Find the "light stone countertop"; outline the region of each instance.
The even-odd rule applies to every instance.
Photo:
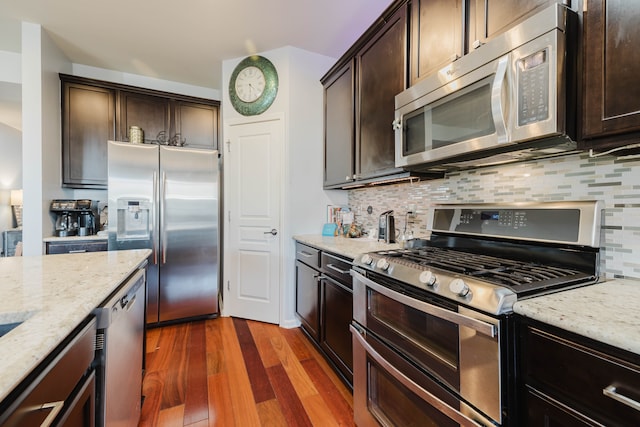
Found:
[[[519,314],[610,345],[640,355],[640,281],[618,279],[519,301],[514,304],[514,311]]]
[[[383,242],[379,242],[375,239],[367,238],[354,238],[314,235],[294,235],[294,240],[307,244],[314,247],[347,257],[351,259],[355,259],[360,254],[368,252],[400,248],[399,243],[388,244]]]
[[[25,321],[0,339],[0,402],[10,392],[96,308],[101,305],[120,284],[147,259],[151,252],[147,249],[135,250],[37,256],[0,258],[0,324]]]

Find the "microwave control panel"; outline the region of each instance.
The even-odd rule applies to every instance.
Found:
[[[548,49],[544,49],[517,60],[517,80],[518,112],[518,126],[523,126],[549,119],[549,85],[550,73],[549,54]]]

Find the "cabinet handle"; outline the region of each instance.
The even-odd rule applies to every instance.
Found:
[[[351,273],[347,270],[343,270],[337,267],[332,264],[327,264],[327,268],[328,268],[342,274],[348,274]]]
[[[623,395],[619,393],[614,385],[611,385],[603,389],[603,393],[604,395],[613,399],[637,411],[640,411],[640,402],[637,401],[629,397]]]
[[[395,130],[393,131],[402,129],[402,122],[401,118],[396,118],[392,123],[392,129]]]
[[[21,412],[28,413],[40,411],[50,410],[50,412],[47,416],[43,421],[40,427],[47,427],[51,426],[53,422],[62,409],[64,405],[64,401],[56,401],[47,403],[35,405],[24,408]]]
[[[78,253],[84,253],[88,251],[85,249],[80,249],[78,250],[71,250],[68,252],[69,254]]]
[[[296,253],[304,257],[309,258],[313,256],[314,255],[305,251],[299,251]]]

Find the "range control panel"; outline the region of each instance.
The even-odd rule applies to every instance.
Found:
[[[438,231],[512,238],[521,238],[562,242],[574,242],[578,240],[581,209],[509,208],[474,207],[470,208],[458,207],[438,207],[434,209],[433,231]]]

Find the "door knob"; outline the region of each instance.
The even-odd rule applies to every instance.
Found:
[[[277,235],[278,232],[275,228],[263,233],[264,234],[270,234],[274,236]]]

